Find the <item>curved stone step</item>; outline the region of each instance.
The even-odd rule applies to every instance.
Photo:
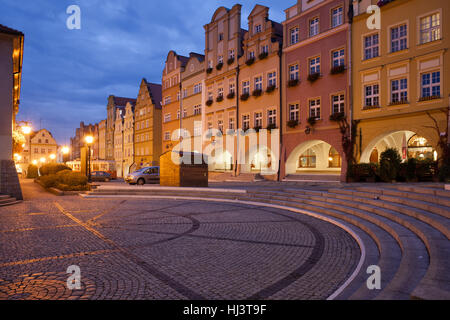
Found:
[[[298,195],[294,198],[278,196],[271,196],[270,198],[281,199],[299,202],[320,206],[340,211],[357,216],[374,224],[380,227],[389,233],[397,242],[402,250],[401,264],[394,278],[383,290],[379,297],[381,299],[408,299],[411,293],[418,284],[427,271],[428,263],[428,255],[425,246],[417,236],[403,225],[395,223],[391,220],[373,213],[366,211],[362,209],[348,206],[341,202],[336,203],[328,198],[308,195]],[[386,272],[382,267],[382,273]]]
[[[316,205],[312,205],[304,202],[295,202],[290,198],[286,200],[269,199],[267,196],[261,197],[251,194],[247,196],[238,198],[239,200],[259,202],[270,203],[291,207],[305,209],[314,212],[323,214],[346,222],[358,227],[370,236],[376,244],[379,252],[379,259],[376,264],[385,271],[384,275],[381,280],[382,288],[385,288],[393,278],[401,262],[401,249],[396,240],[387,232],[378,226],[368,221],[356,216],[340,211]],[[364,300],[376,298],[380,291],[378,290],[368,290],[366,284],[367,274],[360,277],[365,280],[357,285],[358,289],[350,295],[349,299],[360,299]],[[368,254],[374,254],[372,251]]]

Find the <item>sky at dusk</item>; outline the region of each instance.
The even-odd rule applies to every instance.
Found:
[[[178,1],[172,0],[159,1],[151,0],[82,0],[78,1],[54,0],[0,0],[0,24],[22,31],[25,35],[22,87],[18,120],[32,121],[33,129],[45,128],[51,131],[59,144],[68,144],[80,122],[95,123],[106,118],[107,96],[112,95],[136,98],[140,82],[143,77],[152,82],[160,83],[165,60],[169,51],[173,50],[182,55],[187,55],[191,52],[204,53],[204,25],[209,23],[216,9],[221,6],[230,8],[237,2],[231,1],[195,0]],[[247,18],[256,3],[270,7],[270,19],[280,22],[284,19],[284,9],[296,4],[296,0],[269,1],[239,1],[243,6],[242,13],[242,27],[247,29]],[[74,4],[81,8],[81,30],[69,30],[66,26],[66,21],[69,16],[66,12],[67,7]]]

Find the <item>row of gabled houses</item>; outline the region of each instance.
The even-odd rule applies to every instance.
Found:
[[[219,7],[205,27],[205,48],[203,53],[191,53],[187,56],[178,55],[174,49],[167,54],[160,85],[142,81],[137,99],[109,97],[106,120],[98,123],[99,158],[114,161],[119,176],[139,167],[158,163],[160,154],[172,150],[194,151],[208,155],[210,171],[227,172],[233,175],[261,173],[272,179],[295,178],[299,175],[324,175],[333,179],[344,179],[348,161],[363,162],[378,162],[381,152],[390,147],[397,148],[403,160],[410,158],[438,160],[441,155],[440,142],[448,138],[449,72],[449,30],[445,17],[450,10],[450,2],[442,0],[394,0],[386,1],[364,0],[300,0],[285,11],[286,19],[281,24],[270,19],[268,7],[256,5],[247,18],[246,30],[241,24],[241,5],[237,4],[230,9]],[[373,5],[371,13],[366,10]]]

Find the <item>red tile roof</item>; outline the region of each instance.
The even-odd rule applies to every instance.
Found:
[[[0,32],[3,33],[11,34],[15,35],[19,35],[23,36],[24,34],[21,32],[11,28],[5,26],[0,24]]]
[[[113,95],[114,103],[116,106],[120,106],[125,107],[128,102],[129,102],[133,105],[135,105],[136,101],[136,99],[129,98],[123,97],[118,97],[114,96]]]

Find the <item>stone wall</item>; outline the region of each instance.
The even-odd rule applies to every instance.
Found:
[[[18,176],[15,166],[14,160],[0,160],[0,194],[4,194],[9,195],[19,200],[23,200],[23,198]]]

